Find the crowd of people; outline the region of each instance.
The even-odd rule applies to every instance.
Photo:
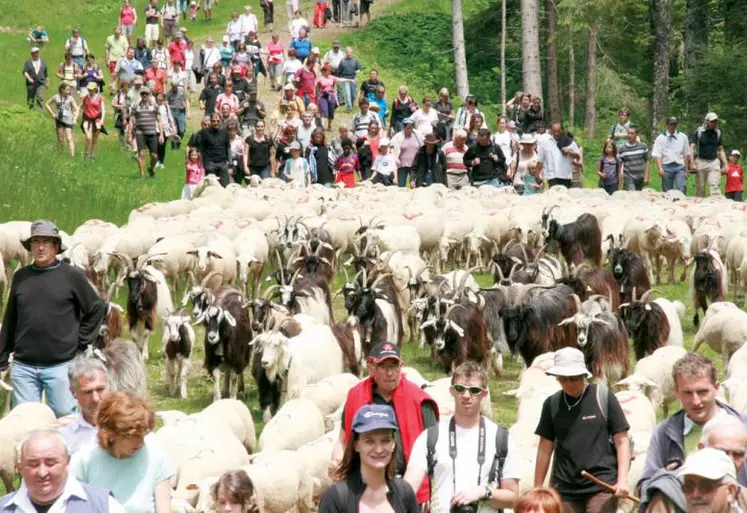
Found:
[[[374,345],[367,361],[368,376],[349,390],[342,410],[339,437],[332,451],[329,472],[335,483],[320,497],[319,513],[362,511],[420,513],[425,505],[434,513],[496,512],[508,507],[517,512],[614,513],[620,500],[630,500],[628,477],[632,454],[628,423],[616,396],[603,385],[591,383],[583,352],[573,347],[556,351],[547,374],[556,378],[562,390],[545,399],[536,430],[539,437],[532,490],[520,496],[521,466],[517,446],[508,431],[481,414],[483,402],[489,400],[487,375],[479,363],[467,361],[452,370],[450,391],[454,401],[454,415],[441,417],[437,403],[402,372],[404,363],[397,344],[385,342]],[[81,271],[55,258],[65,248],[56,225],[42,219],[32,224],[30,237],[22,241],[35,260],[14,275],[0,334],[0,372],[7,372],[11,352],[14,356],[10,372],[13,405],[42,401],[42,393],[56,416],[75,415],[62,430],[32,431],[20,446],[18,467],[23,479],[20,488],[0,499],[0,508],[27,512],[68,511],[99,513],[168,513],[171,509],[171,479],[177,470],[153,434],[155,414],[146,401],[127,392],[109,390],[108,368],[87,353],[107,310]],[[635,484],[644,513],[730,513],[747,507],[747,416],[717,399],[719,386],[715,364],[704,356],[689,352],[674,364],[671,377],[682,409],[657,425],[648,448],[640,481]],[[241,513],[257,507],[253,484],[244,471],[236,470],[223,474],[211,490],[219,511]],[[598,480],[589,480],[581,471],[588,470]]]
[[[313,183],[351,187],[361,180],[403,187],[420,187],[439,182],[451,189],[488,184],[497,187],[514,187],[519,194],[533,195],[555,185],[584,187],[583,151],[560,121],[547,119],[541,96],[519,91],[505,106],[505,115],[496,116],[493,132],[474,95],[468,95],[456,109],[447,88],[416,101],[403,84],[390,99],[376,68],[361,77],[362,67],[351,48],[342,49],[338,40],[324,54],[310,39],[310,30],[325,27],[328,18],[345,24],[357,4],[352,1],[316,2],[312,24],[305,19],[295,0],[287,0],[290,42],[284,45],[276,32],[263,44],[259,39],[259,23],[250,6],[232,14],[219,45],[209,36],[199,48],[179,23],[195,15],[195,2],[168,0],[160,7],[152,0],[144,11],[145,37],[134,36],[139,17],[129,0],[125,0],[112,35],[105,39],[104,65],[100,67],[78,28],[65,43],[64,60],[57,67],[58,93],[44,101],[50,73],[39,53],[51,43],[43,25],[30,31],[31,57],[24,65],[29,107],[41,106],[53,117],[59,145],[75,155],[73,127],[79,123],[85,135],[85,158],[95,158],[99,134],[106,134],[107,111],[117,130],[121,149],[131,149],[142,178],[164,168],[169,142],[172,150],[184,149],[185,186],[181,197],[188,198],[205,174],[215,174],[223,185],[248,181],[253,174],[261,178],[278,177],[300,188]],[[727,161],[715,112],[709,113],[690,137],[677,130],[677,118],[669,118],[666,129],[648,148],[626,108],[621,108],[618,121],[610,130],[595,168],[599,186],[611,194],[618,190],[640,190],[649,183],[650,160],[655,160],[664,190],[676,189],[686,193],[687,170],[696,175],[696,195],[720,195],[720,176],[726,175],[725,196],[741,202],[743,175],[740,150],[732,150]],[[271,91],[281,92],[279,101],[265,105],[259,94],[259,78],[269,79]],[[183,144],[195,108],[189,105],[197,100],[202,127]],[[343,106],[354,115],[350,124],[336,121],[336,111]],[[266,26],[272,22],[272,1],[262,1]],[[212,0],[202,0],[207,21],[211,18]],[[102,95],[107,81],[112,100],[109,109]],[[360,1],[360,15],[369,13],[370,1]]]

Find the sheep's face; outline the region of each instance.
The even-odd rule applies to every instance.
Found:
[[[261,360],[261,364],[269,378],[273,379],[279,369],[280,364],[287,349],[288,338],[278,332],[272,332],[260,336],[260,345],[262,353]]]
[[[109,254],[103,251],[97,251],[93,258],[92,267],[94,271],[98,274],[102,274],[107,272],[109,264],[110,258]]]

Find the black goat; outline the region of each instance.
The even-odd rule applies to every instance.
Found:
[[[619,286],[620,300],[623,303],[630,303],[633,299],[633,289],[640,295],[651,289],[651,285],[648,274],[643,264],[643,260],[639,255],[628,249],[624,248],[616,248],[611,251],[610,263],[613,276]]]
[[[711,249],[707,251],[703,251],[696,253],[695,258],[696,267],[693,275],[693,285],[692,283],[694,315],[693,320],[695,326],[699,326],[699,309],[703,310],[704,316],[708,306],[708,299],[712,302],[723,301],[726,296],[726,289],[727,285],[725,277],[725,269],[717,252]]]
[[[551,217],[551,212],[558,207],[557,205],[545,210],[542,215],[542,224],[546,244],[554,243],[558,245],[560,253],[569,265],[580,265],[586,258],[598,268],[602,263],[602,252],[601,245],[602,239],[600,226],[596,217],[590,214],[583,214],[571,223],[561,225]]]
[[[636,291],[633,289],[632,302],[621,304],[620,311],[621,316],[624,321],[629,334],[633,341],[633,347],[636,359],[639,360],[653,353],[656,349],[666,346],[668,342],[671,328],[669,320],[666,314],[659,304],[650,301],[649,298],[653,290],[646,291],[640,299],[636,299]]]

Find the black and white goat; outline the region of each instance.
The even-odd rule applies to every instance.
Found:
[[[177,387],[181,398],[187,398],[187,381],[191,365],[191,356],[195,341],[195,334],[191,324],[191,318],[179,311],[163,319],[164,323],[162,340],[163,344],[163,353],[165,358],[164,381],[169,395],[176,396]]]

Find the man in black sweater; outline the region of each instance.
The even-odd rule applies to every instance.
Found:
[[[230,144],[227,130],[221,127],[221,118],[219,113],[212,113],[210,120],[210,127],[201,131],[200,142],[201,147],[200,152],[202,156],[204,168],[206,174],[213,174],[217,176],[222,186],[226,187],[230,181],[228,171],[229,149]]]
[[[70,391],[67,372],[71,360],[94,341],[106,312],[105,305],[81,271],[55,258],[64,248],[57,228],[51,221],[39,220],[32,224],[30,237],[21,242],[31,252],[34,260],[33,264],[22,268],[14,275],[0,334],[0,373],[8,370],[10,354],[14,354],[11,376],[13,390],[12,397],[14,405],[24,402],[41,402],[42,392],[46,395],[47,403],[58,417],[74,413],[76,402]]]
[[[470,146],[464,155],[463,161],[468,170],[470,181],[474,187],[478,187],[485,184],[499,187],[508,185],[506,161],[505,157],[500,147],[491,141],[491,132],[487,129],[479,129],[477,142]]]

